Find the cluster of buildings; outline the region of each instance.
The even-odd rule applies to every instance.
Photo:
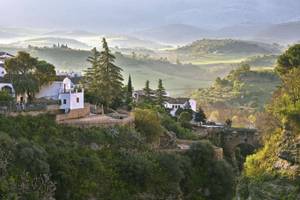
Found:
[[[46,85],[42,86],[37,94],[35,94],[35,98],[40,99],[53,100],[59,102],[60,109],[65,111],[66,113],[72,110],[80,109],[84,109],[84,89],[81,88],[72,81],[77,79],[82,75],[73,72],[70,74],[66,72],[58,71],[57,76],[58,80]],[[13,85],[9,82],[5,81],[4,77],[6,73],[4,66],[5,60],[14,57],[10,54],[5,52],[0,52],[0,91],[6,90],[11,96],[15,97],[17,102],[21,104],[26,104],[28,99],[26,94],[20,95],[21,94],[16,95]],[[169,110],[171,115],[175,116],[177,109],[190,109],[196,112],[197,104],[195,100],[187,98],[171,98],[168,93],[166,96],[166,100],[164,104],[165,108]],[[145,94],[143,90],[133,91],[133,98],[135,102],[141,101],[145,98]],[[151,98],[157,97],[155,91],[151,90]]]
[[[167,92],[166,96],[166,100],[164,104],[164,107],[169,110],[171,115],[174,116],[176,115],[176,111],[179,109],[184,109],[182,110],[189,109],[190,109],[194,111],[195,112],[197,112],[197,103],[194,99],[186,98],[172,98]],[[135,102],[139,102],[146,98],[145,97],[145,92],[142,90],[138,90],[133,92],[133,98]],[[156,94],[154,90],[151,90],[150,95],[150,97],[154,99],[156,98]]]
[[[43,86],[40,90],[35,96],[36,98],[49,100],[58,101],[60,106],[60,109],[65,111],[66,113],[71,110],[80,109],[84,108],[84,89],[82,89],[77,85],[73,83],[71,79],[78,77],[73,74],[69,75],[66,73],[57,77],[61,79],[60,81],[55,81],[49,84]],[[20,94],[16,95],[13,85],[5,80],[4,77],[6,73],[4,66],[5,60],[13,57],[14,56],[5,52],[0,52],[0,91],[6,91],[12,96],[16,98],[17,103],[24,104],[27,102],[27,94],[20,95]]]

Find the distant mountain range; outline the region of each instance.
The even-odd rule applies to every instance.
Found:
[[[181,24],[176,24],[163,26],[133,33],[135,35],[141,38],[153,40],[155,41],[176,44],[181,44],[193,42],[193,41],[205,38],[222,38],[245,39],[252,40],[269,42],[271,43],[275,42],[284,44],[296,42],[300,40],[300,21],[295,21],[297,22],[293,22],[271,25],[273,24],[242,24],[231,26],[226,27],[216,30],[207,30],[199,28],[194,26]]]
[[[171,43],[186,43],[197,40],[197,39],[205,37],[208,37],[211,33],[210,31],[199,28],[194,26],[182,24],[170,24],[172,25],[168,25],[136,32],[132,33],[134,35],[141,38],[146,39],[152,40],[160,42]]]
[[[172,24],[134,32],[128,33],[107,34],[91,32],[83,30],[68,31],[62,30],[53,31],[25,28],[11,28],[1,27],[0,32],[0,43],[14,43],[14,45],[28,45],[28,44],[40,46],[48,46],[58,42],[66,44],[73,48],[89,48],[92,46],[98,46],[100,41],[101,37],[105,36],[109,40],[112,47],[127,48],[144,48],[155,49],[170,48],[170,45],[185,45],[204,38],[213,39],[226,39],[226,38],[257,41],[269,43],[291,44],[300,41],[300,21],[296,21],[280,24],[249,24],[245,23],[232,26],[224,27],[218,30],[207,30],[194,26],[183,24]]]
[[[256,38],[270,42],[288,43],[295,42],[295,41],[298,42],[300,41],[300,21],[295,21],[297,22],[292,22],[280,24],[272,25],[261,31],[256,35]]]

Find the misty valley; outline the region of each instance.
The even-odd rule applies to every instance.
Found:
[[[12,0],[0,3],[3,7],[3,17],[0,21],[0,200],[206,200],[300,200],[300,11],[300,3],[294,0],[284,2],[267,0],[250,2],[233,0],[227,1],[214,0],[210,1],[148,1],[122,0],[109,2],[100,0],[82,1],[48,1],[27,0],[23,2]]]

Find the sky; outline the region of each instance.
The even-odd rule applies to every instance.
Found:
[[[123,32],[133,31],[171,24],[187,24],[197,26],[206,29],[215,29],[228,26],[248,23],[252,24],[263,23],[280,23],[290,21],[300,20],[300,0],[0,0],[1,10],[0,26],[39,28],[56,29],[63,29],[100,31]]]

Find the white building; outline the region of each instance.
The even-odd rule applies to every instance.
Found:
[[[80,109],[84,108],[84,89],[79,90],[79,88],[76,88],[76,87],[69,78],[65,78],[62,83],[59,93],[58,99],[60,100],[60,109],[65,110],[65,112],[67,112],[71,110]]]
[[[197,110],[197,102],[195,100],[187,98],[168,98],[164,104],[165,108],[170,109],[170,114],[173,116],[175,116],[176,112],[179,108],[184,109],[190,109],[194,111],[195,113]]]
[[[74,84],[72,82],[69,78],[66,78],[62,81],[55,81],[47,85],[42,86],[42,87],[39,92],[35,95],[35,98],[40,99],[44,98],[45,99],[51,100],[55,100],[59,101],[60,105],[60,109],[64,110],[66,112],[76,109],[80,109],[84,108],[84,89],[81,89]],[[17,101],[20,102],[26,102],[27,98],[26,94],[22,95],[18,95],[17,97]]]

